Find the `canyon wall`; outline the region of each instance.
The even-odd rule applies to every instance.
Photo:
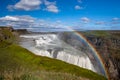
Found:
[[[120,78],[120,31],[83,31],[79,32],[76,32],[84,36],[91,45],[92,43],[92,47],[93,45],[97,51],[102,58],[104,62],[104,64],[107,70],[110,80],[119,80]],[[79,35],[78,38],[76,34],[75,36],[75,32],[62,32],[64,33],[60,33],[60,38],[66,42],[67,43],[73,46],[77,49],[81,51],[86,52],[86,51],[90,53],[90,56],[88,53],[89,58],[91,59],[92,63],[97,64],[95,61],[96,59],[95,60],[92,54],[93,53],[88,47],[83,40],[79,39]]]
[[[110,76],[110,80],[119,80],[120,78],[120,31],[108,31],[109,35],[105,36],[93,36],[85,35],[87,39],[97,50],[99,54],[103,58],[106,69],[107,67],[109,78]]]

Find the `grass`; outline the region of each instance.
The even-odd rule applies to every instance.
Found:
[[[84,35],[89,36],[90,35],[98,37],[109,37],[110,36],[109,32],[102,30],[95,30],[97,31],[93,30],[95,31],[87,31],[83,32]]]
[[[1,80],[88,80],[90,79],[74,76],[76,75],[72,75],[67,73],[62,73],[58,72],[57,73],[55,72],[38,71],[34,72],[26,71],[22,71],[18,70],[13,72],[8,71],[10,72],[6,71],[2,73],[5,74],[1,76],[0,79]]]

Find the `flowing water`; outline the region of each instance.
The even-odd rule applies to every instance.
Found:
[[[55,58],[69,63],[72,64],[85,68],[91,70],[95,72],[97,72],[97,70],[96,70],[88,56],[89,55],[87,55],[83,52],[76,49],[63,41],[59,39],[57,34],[29,34],[27,35],[21,35],[20,37],[22,38],[20,44],[23,47],[27,49],[37,55],[46,56],[51,58]]]

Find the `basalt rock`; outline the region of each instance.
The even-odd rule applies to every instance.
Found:
[[[85,31],[85,32],[83,31],[81,32],[77,32],[83,35],[88,41],[90,43],[95,47],[99,54],[102,58],[104,62],[104,64],[107,70],[110,80],[120,80],[120,31]],[[60,39],[64,40],[67,43],[73,46],[77,49],[82,50],[80,51],[87,52],[85,51],[92,53],[91,49],[90,51],[88,47],[82,39],[80,39],[74,35],[74,31],[73,33],[71,32],[65,32],[60,34]],[[89,57],[93,63],[98,64],[94,62],[96,62],[92,54],[88,54]]]
[[[97,50],[103,59],[104,61],[104,63],[107,69],[110,80],[120,80],[120,33],[118,30],[116,34],[116,31],[112,32],[114,31],[112,31],[107,33],[109,33],[109,36],[103,36],[105,37],[97,36],[91,36],[85,35],[87,39]]]

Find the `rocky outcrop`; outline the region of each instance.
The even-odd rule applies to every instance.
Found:
[[[26,34],[31,33],[26,29],[17,29],[13,31],[16,32],[19,34]]]
[[[16,33],[12,27],[1,26],[0,29],[0,47],[5,47],[13,43],[17,43],[18,38],[18,36],[19,38],[18,33]]]
[[[13,28],[11,27],[0,27],[0,42],[4,41],[2,40],[7,40],[11,38],[11,34],[13,30]]]

